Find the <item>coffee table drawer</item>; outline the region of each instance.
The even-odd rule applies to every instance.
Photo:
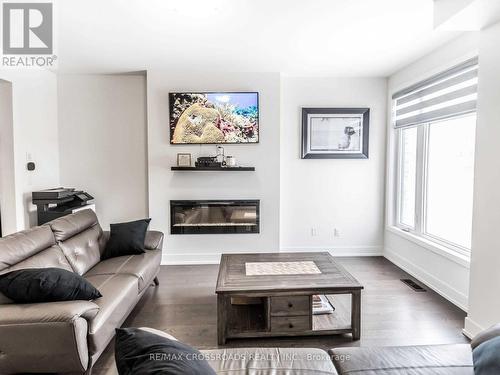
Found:
[[[306,331],[311,329],[311,323],[310,316],[289,316],[287,317],[271,317],[271,332],[293,332]]]
[[[278,297],[271,297],[271,316],[284,316],[305,315],[309,315],[311,312],[311,307],[310,296],[280,296]]]

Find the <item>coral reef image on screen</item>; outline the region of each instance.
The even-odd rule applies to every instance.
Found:
[[[195,144],[218,143],[256,143],[259,139],[259,124],[258,93],[254,92],[238,93],[223,92],[217,93],[169,93],[170,122],[170,139],[172,144]]]

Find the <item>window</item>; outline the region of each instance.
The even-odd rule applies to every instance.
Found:
[[[474,166],[474,154],[476,115],[464,116],[433,124],[429,128],[426,183],[426,207],[425,233],[431,236],[448,241],[467,249],[471,248]],[[453,134],[453,138],[449,140],[449,134]]]
[[[394,123],[398,141],[395,224],[402,229],[464,254],[470,252],[471,245],[476,114],[477,86],[477,60],[472,60],[395,95]]]

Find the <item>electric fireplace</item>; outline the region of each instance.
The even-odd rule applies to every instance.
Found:
[[[237,233],[259,233],[260,229],[260,220],[259,216],[260,206],[260,200],[170,200],[171,234],[208,234]]]

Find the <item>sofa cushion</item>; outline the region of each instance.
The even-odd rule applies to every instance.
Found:
[[[99,262],[100,258],[99,241],[102,231],[98,223],[97,224],[59,243],[59,245],[74,271],[80,275],[84,274]]]
[[[97,315],[89,321],[89,333],[88,337],[89,347],[89,353],[92,355],[102,351],[110,341],[114,335],[115,328],[120,326],[124,321],[137,302],[139,297],[138,290],[138,281],[137,277],[130,275],[120,275],[99,275],[89,276],[85,275],[84,278],[100,291],[103,296],[93,302],[99,306],[99,311]]]
[[[405,374],[420,375],[473,375],[472,353],[469,344],[409,346],[397,347],[351,347],[330,349],[330,354],[337,370],[340,375],[347,374],[352,375],[356,374],[369,375],[401,375]]]
[[[26,259],[35,255],[42,251],[55,245],[55,241],[54,236],[51,230],[48,226],[42,226],[12,234],[2,238],[0,238],[0,272],[4,273],[9,272],[7,269]]]
[[[316,375],[337,374],[336,370],[332,363],[328,354],[324,351],[319,349],[305,348],[241,348],[233,349],[205,350],[201,351],[211,366],[218,374],[231,375],[295,375],[299,374]]]
[[[80,233],[98,224],[98,220],[94,211],[90,209],[82,210],[75,213],[58,218],[46,224],[51,228],[54,234],[56,241],[63,241]]]
[[[82,277],[73,272],[58,268],[47,267],[49,268],[38,268],[17,270],[0,276],[0,291],[9,298],[18,303],[32,303],[83,300],[89,301],[102,296],[98,290]]]
[[[139,292],[146,288],[158,272],[161,260],[161,250],[151,250],[142,254],[117,257],[108,259],[100,262],[87,272],[85,276],[105,275],[120,274],[133,275],[138,278],[138,288]]]
[[[179,341],[170,339],[160,335],[136,328],[116,329],[115,352],[115,358],[118,371],[120,375],[148,374],[159,374],[182,375],[186,374],[199,375],[215,375],[214,371],[207,362],[199,351]]]

